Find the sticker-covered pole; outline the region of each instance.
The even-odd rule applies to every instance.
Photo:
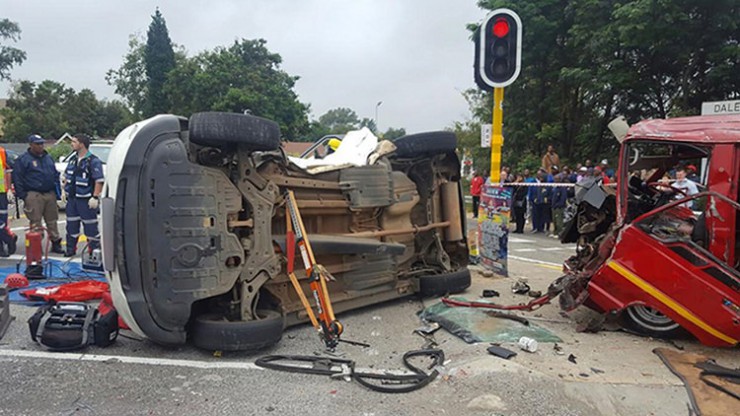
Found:
[[[501,154],[503,142],[502,127],[503,111],[502,107],[503,101],[504,91],[503,87],[495,87],[494,92],[492,126],[491,149],[491,162],[490,177],[491,183],[496,183],[500,181],[501,163]]]

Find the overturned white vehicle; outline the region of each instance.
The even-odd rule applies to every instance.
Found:
[[[306,313],[285,272],[285,193],[294,191],[317,261],[336,278],[328,284],[335,310],[339,312],[413,294],[430,295],[460,292],[470,285],[464,212],[455,135],[448,132],[421,133],[398,138],[394,143],[380,142],[367,130],[349,133],[336,153],[326,157],[330,163],[288,159],[281,148],[278,124],[250,115],[211,112],[194,114],[190,119],[163,114],[128,127],[116,139],[110,155],[102,202],[101,225],[103,258],[116,309],[135,332],[161,344],[182,344],[189,340],[198,347],[216,350],[240,350],[261,348],[278,342],[285,327],[307,320]]]

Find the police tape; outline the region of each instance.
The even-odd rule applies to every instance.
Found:
[[[574,187],[578,184],[568,183],[544,183],[528,182],[523,183],[502,183],[495,185],[498,187],[512,187],[516,186],[531,187]],[[610,187],[615,187],[616,183],[603,184],[603,183],[599,186]],[[489,186],[494,186],[491,184],[486,184]]]
[[[525,186],[523,187],[573,187],[577,184],[569,183],[544,183],[528,182],[523,183],[504,183],[496,184],[495,186],[500,187]],[[493,184],[487,184],[490,186],[494,186]]]

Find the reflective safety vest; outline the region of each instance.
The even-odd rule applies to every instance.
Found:
[[[7,190],[5,177],[5,173],[9,168],[7,162],[7,157],[5,148],[0,147],[0,193],[7,193]]]
[[[87,155],[78,161],[77,154],[73,155],[68,164],[65,170],[65,191],[68,197],[81,198],[90,198],[93,193],[96,180],[103,178],[102,169],[102,163],[98,157],[88,152]]]

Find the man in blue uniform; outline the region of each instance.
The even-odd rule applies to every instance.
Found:
[[[104,179],[102,163],[100,159],[88,151],[92,139],[84,134],[77,134],[72,138],[71,143],[73,149],[76,153],[71,158],[65,170],[65,191],[68,197],[66,209],[67,216],[66,237],[67,245],[65,256],[70,257],[75,255],[77,251],[77,242],[80,235],[80,222],[82,222],[84,232],[89,242],[88,247],[90,251],[100,247],[97,219],[97,215],[99,203],[99,196],[102,190]]]
[[[57,188],[59,181],[59,174],[56,169],[54,162],[44,148],[44,139],[35,133],[28,137],[29,147],[28,151],[20,156],[15,164],[12,177],[15,188],[16,196],[24,201],[24,210],[30,224],[30,228],[40,227],[42,218],[45,222],[47,231],[52,243],[51,251],[60,254],[64,253],[61,243],[61,239],[57,225],[58,216],[57,197]]]

